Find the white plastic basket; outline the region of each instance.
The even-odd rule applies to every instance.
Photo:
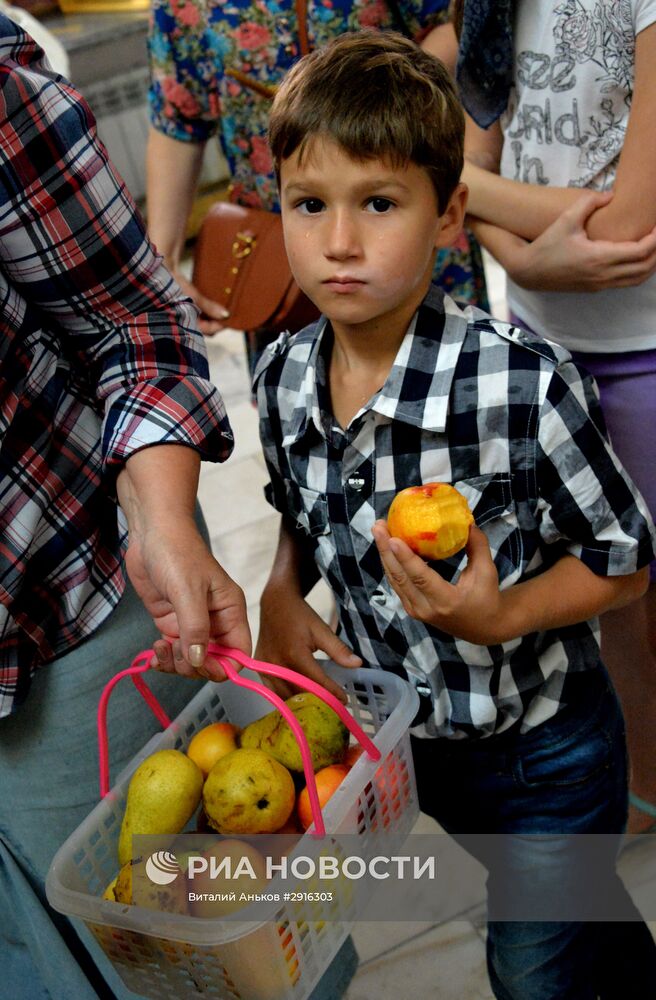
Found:
[[[60,848],[51,865],[46,882],[47,898],[54,909],[84,921],[128,988],[143,996],[159,1000],[190,1000],[201,997],[216,1000],[306,1000],[350,932],[354,923],[353,898],[346,885],[330,901],[276,902],[267,916],[251,922],[201,918],[155,911],[104,900],[101,895],[117,871],[117,844],[131,775],[145,757],[162,748],[184,749],[198,730],[214,721],[250,721],[270,709],[265,702],[256,703],[250,719],[235,720],[226,709],[228,684],[206,684],[167,730],[152,739],[133,760],[108,794]],[[380,762],[361,755],[322,812],[328,834],[357,834],[364,853],[375,852],[378,840],[386,853],[398,849],[411,831],[419,812],[408,730],[419,703],[414,688],[396,675],[377,669],[344,670],[331,665],[329,673],[342,684],[348,696],[348,709],[382,753]],[[306,832],[294,852],[311,853]]]

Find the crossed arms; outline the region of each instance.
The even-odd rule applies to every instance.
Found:
[[[485,132],[468,119],[466,138],[466,163],[463,178],[470,192],[468,205],[473,232],[520,286],[533,289],[565,291],[589,291],[640,284],[656,270],[656,172],[652,169],[656,152],[656,109],[652,97],[656,72],[656,23],[637,35],[634,92],[626,137],[620,158],[613,192],[602,194],[578,189],[528,185],[497,175],[501,149],[501,133],[497,124]]]

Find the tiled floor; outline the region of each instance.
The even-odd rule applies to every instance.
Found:
[[[200,498],[210,531],[213,549],[220,562],[245,591],[254,639],[257,634],[259,618],[258,603],[276,548],[278,516],[264,500],[263,487],[267,478],[258,440],[256,411],[251,404],[242,333],[228,330],[207,341],[212,379],[222,391],[236,437],[236,448],[230,459],[221,466],[205,464],[201,473]],[[440,924],[379,922],[358,924],[353,935],[362,962],[347,994],[347,1000],[396,1000],[410,995],[439,1000],[493,1000],[486,972],[484,907],[481,899],[458,920]],[[654,905],[656,894],[656,849],[645,843],[626,853],[621,866],[629,885],[638,886],[636,898]],[[492,312],[505,319],[503,273],[493,263],[488,273]],[[331,603],[326,590],[318,586],[310,597],[318,612],[329,615]],[[421,816],[415,832],[428,833],[437,827],[428,817]]]

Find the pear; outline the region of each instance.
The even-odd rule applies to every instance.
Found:
[[[286,702],[298,720],[307,738],[315,771],[332,764],[341,762],[345,754],[349,737],[348,730],[339,717],[322,699],[309,692],[303,692],[288,698]],[[244,748],[258,748],[264,750],[290,770],[303,771],[301,752],[291,728],[277,709],[245,727],[240,738],[240,746]]]
[[[117,874],[107,886],[103,893],[103,899],[111,901],[117,901],[115,893],[118,880],[118,876]]]
[[[122,865],[115,880],[114,887],[114,900],[121,903],[132,904],[133,881],[132,876],[132,861],[129,861]]]
[[[203,803],[210,827],[222,834],[254,834],[275,832],[287,822],[295,803],[295,786],[290,772],[269,754],[257,748],[240,748],[229,753],[215,763],[205,782],[203,790]]]
[[[129,784],[126,808],[121,827],[118,849],[119,864],[123,865],[132,858],[132,835],[161,835],[177,833],[183,829],[200,802],[204,777],[197,764],[179,750],[165,749],[152,754],[143,761],[134,773]]]
[[[173,883],[162,886],[153,884],[146,874],[140,858],[136,862],[130,861],[121,866],[118,874],[105,891],[103,898],[110,899],[119,903],[132,905],[136,902],[140,907],[165,912],[184,914],[188,911],[186,878],[182,871]]]

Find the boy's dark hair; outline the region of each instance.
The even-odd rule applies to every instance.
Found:
[[[439,213],[444,213],[450,196],[459,182],[463,164],[464,116],[448,71],[438,59],[421,50],[415,43],[394,32],[361,31],[343,34],[301,59],[286,75],[275,96],[269,123],[269,140],[278,177],[281,163],[296,152],[302,158],[310,140],[319,136],[330,138],[357,160],[386,159],[396,166],[413,163],[427,170],[436,192]]]

